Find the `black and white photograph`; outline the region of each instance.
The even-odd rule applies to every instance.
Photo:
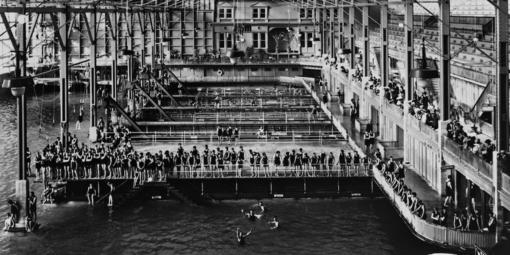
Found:
[[[507,0],[0,0],[0,241],[0,254],[13,255],[136,255],[141,254],[198,255],[510,255],[510,185],[509,4]]]

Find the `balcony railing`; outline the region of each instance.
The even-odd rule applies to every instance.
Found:
[[[466,247],[474,249],[475,246],[484,247],[492,247],[495,243],[495,237],[493,233],[485,232],[478,232],[464,231],[452,229],[431,223],[424,220],[413,214],[407,206],[394,191],[379,171],[378,169],[374,168],[373,171],[373,175],[376,180],[383,191],[387,196],[402,217],[411,227],[416,234],[429,241],[442,245],[447,245],[453,247]]]
[[[477,155],[473,153],[469,150],[464,150],[459,144],[447,137],[445,137],[444,142],[444,150],[451,152],[452,156],[457,157],[458,161],[463,161],[466,165],[470,165],[475,169],[481,174],[487,178],[492,178],[492,166]]]

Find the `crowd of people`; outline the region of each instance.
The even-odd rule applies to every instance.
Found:
[[[226,142],[230,144],[232,142],[236,143],[235,142],[240,139],[239,138],[240,133],[238,127],[233,128],[230,126],[226,127],[218,126],[216,131],[217,135],[217,138],[220,144],[223,142]]]
[[[482,141],[474,135],[468,135],[459,121],[455,120],[447,123],[446,128],[447,133],[447,137],[462,146],[462,150],[467,150],[478,156],[487,162],[492,163],[492,156],[493,152],[496,148],[494,143],[489,139]]]
[[[471,184],[469,188],[469,204],[465,209],[460,212],[449,208],[451,204],[453,196],[453,185],[451,176],[449,176],[446,185],[446,198],[444,203],[440,209],[434,207],[430,213],[430,221],[435,224],[446,227],[451,227],[456,230],[475,231],[494,231],[496,224],[495,219],[491,213],[485,225],[482,224],[481,215],[474,201],[477,191],[476,185]],[[391,156],[388,161],[378,160],[376,165],[377,169],[382,172],[386,180],[404,204],[406,204],[411,213],[422,219],[426,220],[428,216],[427,209],[423,201],[419,199],[417,193],[412,190],[405,182],[405,168],[401,161],[394,161]],[[453,218],[450,216],[453,211]]]
[[[439,111],[438,107],[433,104],[430,99],[426,92],[423,92],[421,96],[414,92],[413,99],[409,104],[409,114],[416,117],[419,120],[432,128],[437,129],[438,127],[438,122],[440,117],[439,115]]]
[[[129,139],[129,134],[116,128],[112,144],[99,143],[94,146],[88,146],[83,143],[79,144],[76,135],[72,136],[67,148],[58,137],[53,143],[48,144],[41,152],[37,152],[35,159],[35,165],[37,178],[42,178],[46,184],[49,180],[108,178],[134,178],[139,184],[148,181],[164,181],[168,176],[199,177],[223,177],[227,175],[240,176],[244,173],[254,177],[267,176],[309,176],[343,174],[348,175],[367,170],[369,163],[368,158],[363,158],[356,152],[345,152],[341,150],[337,158],[332,152],[304,152],[302,148],[286,152],[276,151],[274,155],[270,156],[265,153],[251,150],[245,151],[242,146],[236,148],[227,146],[223,148],[209,149],[207,144],[201,153],[194,145],[191,151],[185,151],[180,143],[175,152],[165,151],[154,153],[148,152],[144,153],[135,151]]]
[[[46,145],[41,152],[37,152],[35,158],[36,180],[42,180],[45,184],[50,180],[76,179],[83,178],[112,178],[116,177],[127,176],[127,170],[122,168],[122,164],[129,159],[129,155],[133,152],[133,148],[129,139],[129,132],[124,128],[120,126],[115,126],[111,143],[107,144],[103,141],[93,146],[88,146],[83,142],[79,142],[77,136],[69,133],[66,138],[67,145],[58,136],[55,141]]]
[[[27,199],[28,203],[28,208],[26,208],[27,212],[27,216],[25,217],[24,224],[22,227],[25,231],[30,232],[37,230],[39,228],[39,224],[37,222],[37,198],[34,193],[35,192],[31,192]],[[7,203],[9,207],[9,212],[8,212],[4,221],[4,226],[3,231],[16,231],[17,224],[21,222],[21,206],[19,202],[8,199]]]
[[[426,209],[424,203],[418,198],[417,193],[412,191],[412,189],[407,186],[404,181],[405,179],[405,169],[402,161],[394,161],[391,156],[388,161],[378,160],[377,165],[377,169],[382,172],[386,180],[391,186],[396,194],[400,197],[401,201],[404,202],[412,213],[423,219],[427,218]]]

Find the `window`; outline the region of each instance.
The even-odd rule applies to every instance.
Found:
[[[231,48],[232,46],[232,41],[231,34],[229,33],[219,33],[219,48]]]
[[[306,46],[305,41],[305,34],[302,32],[301,31],[299,35],[300,41],[300,47],[304,47]]]
[[[264,33],[256,32],[254,33],[253,34],[253,47],[256,48],[266,48],[266,34]]]
[[[306,10],[303,8],[301,8],[300,11],[300,18],[306,18]]]
[[[222,8],[220,9],[219,10],[219,16],[220,20],[222,18],[232,18],[232,13],[233,9],[231,8]]]
[[[307,18],[312,18],[313,14],[313,9],[307,9]]]
[[[313,34],[312,32],[308,32],[307,35],[306,40],[307,38],[307,43],[306,47],[311,48],[313,47],[313,43],[314,37],[313,39]]]
[[[267,17],[266,12],[266,8],[253,8],[252,11],[252,18],[257,19],[262,19]]]

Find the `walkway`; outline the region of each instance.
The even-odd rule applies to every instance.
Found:
[[[454,248],[469,248],[473,249],[475,244],[482,247],[491,247],[494,243],[494,237],[492,234],[481,232],[464,231],[454,230],[450,228],[437,225],[430,222],[430,214],[435,207],[440,209],[442,204],[441,195],[428,185],[421,176],[415,172],[412,168],[406,167],[405,178],[404,182],[412,191],[416,192],[418,197],[425,205],[427,213],[427,221],[421,219],[411,213],[409,209],[400,199],[379,172],[375,170],[373,175],[401,216],[415,234],[420,238],[433,243]],[[359,150],[364,147],[364,141],[361,133],[356,130],[350,117],[342,115],[337,101],[333,100],[326,104],[320,103],[321,96],[316,91],[312,91],[316,102],[321,105],[324,111],[331,112],[331,119],[337,119],[351,140],[356,144],[352,145]],[[308,87],[305,81],[303,86]]]

